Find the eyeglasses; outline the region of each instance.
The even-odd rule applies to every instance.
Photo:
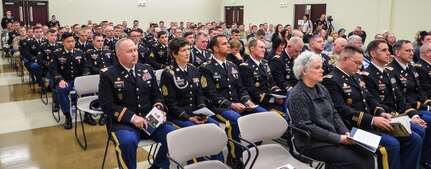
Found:
[[[356,61],[352,58],[348,57],[357,65],[362,65],[362,62],[360,61]]]

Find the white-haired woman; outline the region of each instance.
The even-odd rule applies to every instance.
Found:
[[[311,52],[304,52],[294,61],[293,72],[299,81],[290,94],[288,100],[288,106],[292,121],[295,126],[299,128],[310,132],[311,138],[308,143],[306,136],[299,133],[294,132],[296,147],[303,153],[311,158],[325,162],[326,169],[339,169],[343,168],[354,169],[370,169],[374,168],[374,159],[372,153],[357,146],[354,146],[352,141],[348,139],[349,131],[344,124],[340,116],[334,108],[331,98],[327,90],[323,85],[319,84],[323,79],[322,58]]]

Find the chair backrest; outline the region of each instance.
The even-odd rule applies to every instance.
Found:
[[[87,76],[80,76],[75,78],[74,83],[74,89],[77,93],[78,96],[80,96],[83,94],[95,93],[98,92],[99,79],[99,75],[89,75]]]
[[[245,139],[253,143],[265,140],[275,139],[279,138],[284,134],[287,129],[288,125],[285,119],[279,114],[275,112],[259,112],[261,113],[256,113],[243,116],[238,119],[238,124],[241,135],[241,138]],[[242,141],[241,143],[244,145],[248,145],[249,144]]]
[[[203,124],[182,128],[168,133],[167,138],[167,145],[170,157],[182,164],[191,159],[205,156],[214,155],[222,151],[227,143],[227,137],[224,131],[215,124]]]

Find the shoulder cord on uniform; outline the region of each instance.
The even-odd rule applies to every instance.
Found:
[[[176,77],[174,71],[173,70],[169,70],[170,74],[172,74],[174,83],[177,88],[181,90],[186,88],[189,84],[187,80],[184,79],[185,83],[185,86],[181,87],[179,86],[176,79],[178,78]]]

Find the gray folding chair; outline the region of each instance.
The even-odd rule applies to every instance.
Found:
[[[222,151],[226,144],[228,139],[224,131],[214,124],[203,124],[182,128],[168,133],[167,138],[167,144],[169,152],[167,157],[176,164],[179,168],[184,169],[229,169],[226,165],[220,161],[216,160],[211,160],[194,163],[189,165],[185,165],[187,161],[192,159],[216,154]]]
[[[280,138],[284,134],[287,129],[288,125],[286,121],[282,116],[275,112],[262,112],[240,117],[238,120],[238,124],[241,135],[241,144],[245,146],[252,146],[249,149],[251,153],[250,157],[246,152],[242,153],[244,158],[250,158],[254,160],[248,164],[244,164],[245,168],[254,168],[259,169],[276,168],[280,167],[289,163],[289,160],[293,161],[294,159],[290,156],[288,151],[285,148],[278,144],[265,144],[257,146],[254,143],[266,140],[271,140]]]

